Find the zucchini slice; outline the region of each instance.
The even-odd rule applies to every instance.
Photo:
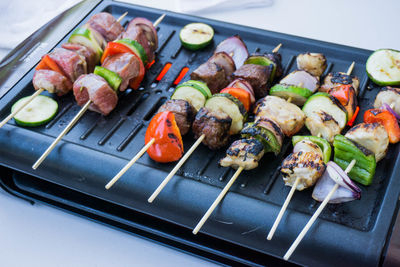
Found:
[[[381,86],[394,85],[400,85],[400,51],[389,49],[379,49],[372,53],[369,57],[366,64],[366,70],[369,77],[372,81]]]
[[[96,62],[100,62],[100,59],[102,55],[103,51],[90,30],[86,28],[77,28],[72,34],[68,40],[68,42],[73,43],[80,44],[87,47],[91,48],[96,54]]]
[[[39,95],[14,116],[14,120],[18,125],[23,126],[33,127],[38,126],[45,124],[51,120],[56,114],[58,110],[58,103],[54,100],[47,96]],[[28,96],[20,99],[12,105],[11,112],[12,112],[20,107],[27,101],[30,96]]]
[[[246,111],[242,103],[236,98],[229,94],[225,93],[220,93],[214,95],[206,101],[205,107],[209,109],[210,111],[227,113],[226,114],[232,118],[232,123],[230,129],[230,134],[236,134],[240,132],[243,127],[243,124],[245,120],[246,115]]]
[[[200,81],[194,80],[190,80],[185,82],[181,85],[187,85],[192,86],[199,90],[205,95],[207,99],[213,96],[212,95],[212,94],[206,83]]]
[[[310,97],[306,102],[303,107],[303,111],[309,118],[313,112],[323,111],[333,117],[339,125],[340,128],[343,129],[347,122],[347,113],[343,106],[333,97],[326,93],[322,92],[318,92]]]
[[[187,85],[181,84],[183,85],[178,86],[171,97],[171,99],[180,99],[185,100],[191,104],[196,110],[196,112],[202,107],[205,105],[207,98],[205,93],[191,85]]]
[[[125,38],[115,41],[115,42],[124,44],[126,46],[142,60],[144,66],[146,66],[148,62],[147,55],[142,45],[141,45],[135,40]]]
[[[277,96],[283,98],[287,100],[290,99],[290,102],[299,106],[302,106],[313,93],[308,89],[292,85],[282,84],[275,84],[270,90],[270,95]]]
[[[212,41],[214,34],[213,28],[209,25],[202,23],[190,23],[185,26],[181,29],[179,37],[182,44],[185,48],[192,50],[198,50],[205,47]]]

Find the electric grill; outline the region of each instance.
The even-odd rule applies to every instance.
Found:
[[[194,236],[191,231],[233,173],[232,169],[218,167],[218,161],[226,151],[211,152],[206,147],[200,146],[152,204],[147,203],[147,199],[175,164],[158,164],[145,155],[108,191],[103,186],[144,146],[144,135],[151,117],[173,92],[175,80],[184,67],[189,67],[189,73],[211,56],[217,43],[234,34],[239,34],[247,45],[250,53],[270,52],[277,44],[282,43],[281,53],[286,74],[295,69],[295,55],[307,51],[315,51],[325,54],[329,63],[325,74],[332,71],[346,71],[352,60],[356,62],[353,74],[360,78],[359,106],[361,114],[372,105],[377,89],[365,74],[365,63],[370,51],[180,14],[108,1],[101,1],[79,6],[71,10],[75,15],[66,20],[68,12],[37,32],[12,52],[2,65],[0,96],[0,120],[8,115],[12,104],[19,98],[33,93],[32,79],[35,65],[43,54],[67,41],[72,31],[95,13],[106,11],[118,17],[126,11],[130,12],[122,22],[124,26],[132,17],[143,16],[154,22],[163,12],[167,15],[157,29],[160,41],[156,61],[147,73],[141,87],[136,91],[128,90],[120,96],[117,108],[107,117],[88,111],[64,138],[36,171],[30,167],[79,110],[72,95],[58,98],[59,113],[49,124],[38,128],[21,128],[11,121],[0,130],[0,142],[1,186],[10,193],[32,201],[40,201],[185,251],[226,264],[267,265],[284,265],[280,259],[319,205],[311,197],[310,189],[295,194],[272,241],[267,241],[266,236],[288,192],[279,174],[279,166],[291,149],[290,139],[286,139],[281,153],[276,157],[270,153],[264,156],[258,168],[242,173],[225,198],[211,216],[198,235]],[[375,266],[381,264],[386,254],[386,249],[398,208],[398,197],[400,191],[398,145],[391,145],[386,157],[378,165],[373,184],[368,187],[362,186],[362,200],[343,204],[328,205],[291,258],[291,264],[320,266],[331,265],[352,265]],[[193,52],[180,47],[179,31],[184,25],[196,21],[210,24],[215,30],[214,42],[204,50]],[[173,64],[162,79],[156,79],[167,63]],[[185,150],[195,141],[190,134],[184,137]],[[63,31],[54,31],[60,24],[64,24]],[[188,73],[183,80],[189,80]],[[363,119],[359,115],[357,123]]]

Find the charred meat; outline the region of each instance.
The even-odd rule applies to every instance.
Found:
[[[174,113],[176,122],[179,128],[181,135],[184,135],[189,131],[195,116],[196,112],[196,111],[192,105],[188,102],[184,100],[178,99],[172,99],[167,101],[159,108],[157,113],[165,111],[170,111]]]
[[[242,167],[246,170],[255,169],[258,165],[258,163],[264,154],[264,147],[262,143],[258,140],[254,138],[248,139],[242,139],[234,141],[231,145],[226,152],[226,156],[219,161],[220,165],[224,167],[231,167],[235,169]]]
[[[256,99],[262,98],[268,94],[269,90],[269,83],[268,83],[271,73],[273,67],[272,65],[268,66],[257,65],[253,64],[244,64],[237,70],[233,74],[234,79],[240,78],[244,79],[249,82],[253,89],[255,94]]]
[[[320,87],[319,91],[325,92],[329,92],[329,90],[338,86],[342,85],[346,85],[350,84],[355,90],[358,95],[359,81],[358,77],[351,75],[347,75],[346,73],[340,72],[332,72],[334,73],[330,73],[325,77],[323,85]]]

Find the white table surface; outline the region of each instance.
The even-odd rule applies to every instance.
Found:
[[[211,263],[203,260],[154,243],[44,205],[31,205],[0,190],[0,260],[2,266],[200,266],[211,265]],[[400,1],[348,0],[323,1],[317,0],[275,0],[271,7],[224,12],[220,11],[212,13],[199,12],[195,15],[301,36],[373,50],[380,48],[392,48],[400,50],[400,40],[398,15],[400,11]],[[176,9],[170,1],[130,1],[137,4],[166,9]]]

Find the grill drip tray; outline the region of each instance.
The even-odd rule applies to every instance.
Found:
[[[3,166],[18,171],[11,179],[3,179],[3,186],[14,192],[55,205],[123,229],[229,264],[236,262],[251,264],[281,263],[279,259],[287,249],[319,205],[311,197],[311,189],[296,193],[277,231],[273,241],[267,242],[266,236],[289,190],[284,185],[279,173],[279,166],[282,160],[291,150],[290,140],[286,139],[281,153],[276,157],[270,154],[264,156],[258,169],[242,173],[223,201],[217,208],[198,236],[192,236],[191,231],[225,184],[228,177],[233,173],[232,169],[219,167],[217,163],[225,151],[210,152],[205,146],[200,146],[152,204],[147,203],[147,199],[172,168],[174,164],[158,164],[145,155],[107,192],[103,187],[144,144],[144,135],[149,121],[159,106],[169,98],[175,87],[175,80],[184,68],[189,68],[189,73],[210,57],[219,41],[238,33],[246,43],[250,53],[271,51],[277,44],[282,43],[281,53],[286,74],[295,69],[295,55],[308,51],[325,53],[329,64],[325,74],[332,71],[345,71],[353,60],[356,64],[353,74],[360,78],[359,102],[362,114],[371,106],[377,90],[365,74],[365,62],[371,51],[348,47],[236,25],[142,7],[105,1],[99,4],[83,21],[77,23],[76,27],[85,23],[91,15],[102,11],[111,12],[116,18],[128,10],[128,15],[121,23],[125,25],[133,17],[142,16],[154,21],[163,13],[168,14],[157,29],[160,41],[156,61],[147,73],[140,89],[136,91],[128,90],[121,94],[117,108],[107,117],[88,111],[78,123],[64,138],[35,172],[30,167],[79,110],[71,95],[57,99],[60,109],[58,116],[45,126],[37,128],[21,128],[10,122],[0,130],[0,161]],[[385,159],[379,162],[373,184],[368,187],[362,187],[362,200],[339,205],[328,205],[292,257],[293,263],[318,266],[340,264],[377,266],[385,254],[385,243],[389,235],[400,189],[398,161],[399,146],[391,146]],[[203,22],[211,25],[215,30],[214,42],[207,48],[196,53],[180,47],[179,30],[185,25],[194,21]],[[7,116],[12,103],[17,99],[33,92],[31,81],[34,73],[32,68],[0,101],[0,119]],[[191,135],[183,137],[186,151],[194,141]],[[162,79],[156,79],[164,67],[170,64],[170,69]],[[68,39],[71,31],[55,45],[59,46]]]

